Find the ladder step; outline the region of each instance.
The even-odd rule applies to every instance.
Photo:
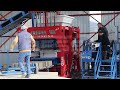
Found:
[[[111,79],[111,77],[99,76],[98,79]]]
[[[111,60],[101,60],[101,62],[111,62]]]
[[[93,76],[84,76],[81,78],[85,79],[89,79],[87,78],[92,79],[95,77]]]
[[[98,71],[101,72],[112,72],[110,71]]]
[[[111,65],[99,65],[102,66],[113,66]]]
[[[93,76],[82,76],[85,77],[95,77]]]

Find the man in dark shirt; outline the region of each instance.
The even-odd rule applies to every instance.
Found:
[[[103,57],[103,59],[107,59],[105,58],[109,59],[109,54],[110,46],[110,42],[108,36],[108,32],[106,28],[101,25],[103,24],[99,23],[98,24],[98,29],[99,27],[98,32],[98,40],[95,42],[101,42],[102,46],[102,51],[105,52],[107,51],[107,57]],[[106,53],[101,53],[104,54],[105,54]],[[106,55],[102,55],[104,56]]]

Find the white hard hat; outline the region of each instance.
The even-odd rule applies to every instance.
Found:
[[[21,26],[21,30],[25,30],[29,28],[28,27],[24,25],[25,26]]]

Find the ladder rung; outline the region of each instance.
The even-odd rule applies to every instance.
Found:
[[[101,60],[101,62],[111,62],[111,60]]]
[[[102,66],[113,66],[111,65],[99,65]]]
[[[85,77],[95,77],[93,76],[82,76]]]
[[[98,71],[101,72],[113,72],[111,71]]]
[[[101,79],[103,78],[104,79],[111,79],[111,77],[99,76],[98,79],[102,78]]]

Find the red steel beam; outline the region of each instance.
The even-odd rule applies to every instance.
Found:
[[[120,14],[120,11],[115,17],[115,14],[117,13],[113,12],[114,17],[109,21],[107,22],[109,23],[105,23],[107,24],[103,26],[106,26],[113,20]],[[85,13],[91,17],[98,22],[100,21],[97,20],[86,12],[84,10]]]
[[[2,13],[1,15],[0,13],[1,17],[3,17]],[[8,20],[5,18],[4,16],[4,20]]]
[[[48,23],[47,19],[48,21],[47,16],[47,12],[43,12],[45,13],[44,19],[45,17],[45,25],[46,27]]]
[[[90,14],[84,11],[84,13],[85,13],[95,20],[99,23],[101,23],[99,21],[90,15],[88,15]]]
[[[100,13],[88,14],[78,14],[68,15],[71,16],[84,16],[97,15],[109,15],[120,14],[120,12],[114,12],[116,13],[112,12],[114,13]]]
[[[14,11],[9,11],[9,12],[1,17],[0,16],[0,20],[1,20]]]
[[[120,14],[120,12],[114,12],[116,13],[112,12],[114,13],[100,13],[88,14],[78,14],[68,15],[71,16],[84,16],[97,15],[111,15],[116,14]],[[46,12],[44,11],[29,11],[32,12]],[[57,14],[60,14],[60,11],[56,11]]]
[[[17,30],[7,39],[4,43],[1,44],[3,45],[0,45],[0,48],[12,37],[16,34]]]
[[[82,34],[95,34],[97,32],[88,32],[86,33],[79,33]]]

